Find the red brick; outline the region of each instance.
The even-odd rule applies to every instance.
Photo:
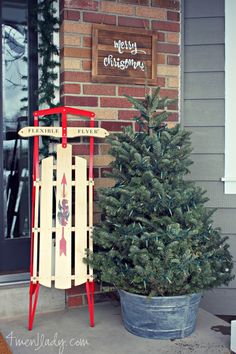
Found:
[[[134,27],[149,29],[150,27],[150,22],[148,20],[140,19],[129,17],[125,17],[119,16],[118,19],[118,24],[119,26]]]
[[[66,35],[64,36],[60,36],[60,43],[61,47],[66,46],[80,46],[81,44],[81,37],[77,35],[64,34]],[[60,52],[61,56],[61,60],[65,59],[64,58],[63,56],[63,52],[62,48]]]
[[[99,138],[94,138],[94,141],[95,145],[93,146],[97,146],[96,151],[96,155],[99,155],[99,148],[101,143],[101,139]],[[83,143],[86,144],[90,144],[90,138],[88,137],[83,137]],[[88,122],[86,126],[87,128],[89,127],[89,123]]]
[[[94,213],[94,225],[97,225],[101,223],[101,213]]]
[[[179,32],[180,30],[180,24],[176,22],[158,21],[154,21],[156,20],[152,21],[152,29],[155,30],[161,30],[175,32]]]
[[[158,43],[157,45],[157,49],[158,53],[166,53],[179,54],[180,50],[180,49],[179,45],[175,44]]]
[[[65,104],[64,95],[63,97],[62,95],[60,102],[64,107]]]
[[[174,103],[176,104],[172,104],[168,106],[168,109],[171,110],[178,110],[178,103]]]
[[[149,0],[119,0],[119,3],[127,4],[136,5],[149,5]]]
[[[64,93],[75,94],[80,94],[81,91],[80,86],[79,84],[65,84],[67,85],[63,85],[62,92],[62,93],[66,94]]]
[[[157,33],[158,37],[158,41],[164,42],[165,40],[165,34],[163,32],[159,32]]]
[[[126,108],[131,108],[132,106],[132,104],[125,98],[115,98],[105,97],[101,97],[100,99],[100,103],[101,107],[109,107]]]
[[[91,73],[79,72],[70,71],[66,71],[61,73],[61,82],[67,81],[74,82],[90,82],[91,80]]]
[[[100,151],[101,155],[109,155],[110,151],[110,145],[105,143],[106,144],[100,144]]]
[[[167,13],[166,9],[156,8],[147,7],[137,6],[136,9],[136,17],[140,17],[148,19],[152,19],[150,18],[161,20],[166,20],[166,17]],[[125,15],[127,15],[126,12]]]
[[[96,84],[93,84],[89,85],[83,85],[83,92],[84,94],[93,95],[109,95],[114,96],[115,94],[116,87],[111,85],[104,85],[99,84],[95,85]]]
[[[180,33],[173,32],[169,32],[168,34],[167,32],[167,39],[166,41],[171,43],[175,43],[178,44],[179,42],[180,37]]]
[[[94,192],[93,197],[94,195],[93,199],[95,202],[99,200],[98,193],[95,188]]]
[[[64,0],[64,7],[67,8],[76,8],[86,10],[91,10],[95,11],[98,10],[98,1],[90,0]]]
[[[166,55],[162,54],[158,53],[157,56],[157,63],[160,64],[165,64],[166,63],[165,56]]]
[[[94,168],[93,170],[94,178],[99,178],[100,177],[99,174],[99,168]],[[89,175],[89,168],[88,171],[87,175]]]
[[[87,97],[69,96],[65,96],[64,99],[64,105],[73,106],[86,106],[97,107],[98,103],[98,98],[96,97]]]
[[[152,0],[152,6],[153,6],[168,8],[172,9],[179,10],[180,6],[179,1],[173,0]]]
[[[74,286],[70,289],[68,289],[67,288],[66,293],[68,296],[71,295],[75,295],[86,294],[86,289],[85,284],[83,284],[78,286]]]
[[[176,22],[180,21],[180,16],[179,12],[167,11],[167,20],[174,21],[178,21]]]
[[[90,35],[91,33],[92,24],[78,21],[64,21],[61,26],[62,33],[64,30],[64,32],[69,34],[70,33],[75,35],[82,34]]]
[[[90,142],[90,138],[88,137],[83,137],[83,143],[85,144],[89,144]],[[94,142],[96,144],[94,145],[99,144],[101,143],[101,139],[99,138],[94,138]],[[88,122],[86,127],[89,127],[89,123]]]
[[[91,49],[89,48],[78,48],[66,47],[62,49],[61,52],[64,57],[68,57],[81,58],[91,58]]]
[[[94,201],[98,201],[99,199],[98,193],[95,189],[94,191]]]
[[[78,11],[68,10],[64,10],[63,13],[64,16],[62,17],[66,20],[78,21],[80,18],[80,12]]]
[[[178,90],[173,90],[161,89],[160,92],[160,96],[165,96],[171,99],[174,99],[178,97]]]
[[[118,90],[118,96],[123,96],[124,94],[135,97],[144,97],[146,93],[146,92],[145,88],[139,87],[119,87]]]
[[[167,120],[168,121],[172,121],[177,122],[179,120],[179,116],[177,112],[174,112],[170,114]]]
[[[69,120],[68,123],[68,127],[87,127],[89,126],[89,122],[88,119],[84,120],[78,120],[78,116],[75,116],[75,120]],[[98,123],[99,122],[95,121],[95,127],[98,127]]]
[[[179,65],[180,61],[180,60],[179,56],[167,56],[167,64],[172,65]]]
[[[101,168],[101,177],[106,177],[106,173],[108,172],[112,172],[112,168]]]
[[[83,37],[83,47],[91,47],[92,45],[92,38],[90,37]]]
[[[68,297],[67,303],[68,307],[74,307],[83,305],[83,298],[80,294],[80,296],[72,296]]]
[[[140,114],[140,112],[136,110],[119,110],[118,115],[118,119],[123,120],[134,120],[132,119],[136,116],[139,116]]]
[[[86,71],[91,71],[92,67],[92,61],[90,60],[83,60],[82,63],[82,69]]]
[[[72,154],[75,155],[89,155],[90,151],[90,145],[88,144],[73,144],[72,147]],[[98,153],[98,145],[94,145],[94,154],[97,155]]]
[[[100,8],[101,12],[106,13],[112,13],[119,14],[123,15],[130,16],[134,15],[135,11],[135,8],[132,6],[130,6],[122,4],[117,4],[117,0],[116,3],[113,3],[109,1],[101,1],[101,6]]]
[[[123,127],[130,126],[133,124],[126,122],[113,122],[115,121],[111,122],[105,121],[103,122],[101,122],[101,128],[107,129],[109,131],[118,132],[123,130]]]
[[[158,77],[157,80],[157,86],[164,87],[165,87],[165,78],[161,77]]]
[[[83,21],[85,22],[98,23],[114,25],[116,24],[116,17],[113,15],[106,15],[102,13],[86,12],[83,15]]]

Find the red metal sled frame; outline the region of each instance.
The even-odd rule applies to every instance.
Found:
[[[34,237],[35,217],[34,219],[35,212],[35,208],[36,188],[35,183],[39,178],[39,137],[35,135],[34,139],[33,160],[33,173],[32,177],[33,181],[32,188],[31,222],[31,237],[30,260],[30,276],[29,299],[29,306],[28,329],[32,330],[37,305],[39,290],[40,285],[38,281],[34,282],[32,281],[33,271],[33,264]],[[62,146],[65,148],[67,145],[67,114],[78,115],[84,117],[88,117],[90,120],[90,128],[94,128],[95,113],[88,111],[73,108],[64,106],[40,110],[34,112],[34,125],[35,127],[39,126],[39,116],[45,116],[55,114],[61,114],[62,134]],[[92,277],[90,276],[86,283],[86,291],[87,295],[88,305],[90,320],[90,326],[93,327],[94,325],[94,282]],[[92,182],[94,181],[93,167],[94,163],[94,137],[90,137],[89,173],[89,181]],[[93,188],[93,183],[91,183],[91,188]],[[93,192],[92,197],[93,199]]]

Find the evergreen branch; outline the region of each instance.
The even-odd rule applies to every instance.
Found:
[[[145,114],[147,113],[147,109],[144,106],[141,101],[134,98],[128,95],[124,94],[124,98],[125,96],[131,104],[132,103],[136,109],[141,111],[141,112]]]
[[[38,3],[37,15],[38,19],[36,29],[39,33],[39,39],[38,50],[41,61],[39,66],[40,70],[39,86],[38,90],[39,98],[39,105],[45,104],[51,108],[59,105],[59,102],[55,103],[53,102],[56,96],[56,91],[60,88],[55,83],[58,77],[58,73],[53,70],[60,65],[59,60],[57,61],[53,58],[57,55],[59,59],[59,49],[53,42],[54,33],[58,32],[60,22],[56,15],[56,10],[54,7],[55,0],[43,0]],[[43,145],[40,152],[43,157],[49,156],[49,145],[53,142],[51,138],[42,139]],[[40,118],[40,121],[47,126],[51,126],[57,118],[53,115]]]

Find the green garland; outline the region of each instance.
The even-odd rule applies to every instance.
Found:
[[[37,11],[37,29],[39,36],[38,51],[41,63],[39,65],[40,72],[38,92],[39,100],[39,105],[45,105],[51,108],[60,105],[60,102],[55,104],[54,102],[56,95],[56,91],[59,90],[59,86],[55,84],[59,74],[54,69],[61,65],[55,58],[59,57],[59,50],[54,41],[54,34],[59,32],[59,27],[60,21],[56,14],[56,10],[54,4],[58,1],[54,0],[42,0],[38,2]],[[42,139],[43,145],[40,150],[41,155],[45,157],[49,155],[49,145],[53,140],[46,137]],[[57,117],[52,115],[43,117],[41,119],[42,124],[46,126],[51,126]]]
[[[53,101],[55,98],[55,93],[59,88],[55,83],[59,75],[55,72],[55,68],[59,66],[59,62],[54,60],[53,56],[59,56],[59,51],[53,40],[54,33],[59,32],[59,20],[56,14],[56,10],[54,6],[55,0],[41,0],[38,5],[38,28],[39,38],[38,51],[41,61],[39,67],[41,72],[39,82],[39,105],[45,104],[50,107],[54,107],[58,105],[53,103]]]

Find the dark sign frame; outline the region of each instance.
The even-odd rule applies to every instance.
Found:
[[[92,65],[92,82],[115,83],[141,84],[156,85],[157,83],[157,33],[149,30],[135,29],[128,27],[120,27],[97,24],[93,26]]]

